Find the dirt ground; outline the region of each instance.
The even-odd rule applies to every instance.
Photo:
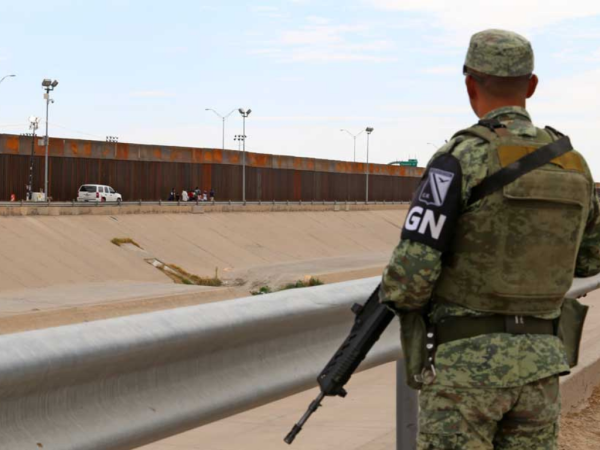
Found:
[[[600,447],[600,385],[595,390],[586,407],[581,411],[564,416],[561,421],[560,442],[559,446],[560,450],[598,450]]]

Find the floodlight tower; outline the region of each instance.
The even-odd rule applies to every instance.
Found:
[[[34,155],[36,132],[39,126],[40,118],[35,116],[30,116],[29,119],[30,126],[29,127],[32,131],[32,137],[31,154],[30,161],[29,176],[27,188],[27,200],[32,200],[33,184]]]
[[[243,118],[243,135],[242,133],[243,139],[243,180],[242,199],[245,205],[246,199],[246,188],[245,177],[246,155],[246,148],[245,144],[246,140],[245,123],[246,119],[250,114],[252,110],[251,109],[245,110],[242,108],[237,109]]]
[[[369,138],[374,129],[373,127],[367,127],[365,130],[367,134],[367,154],[366,175],[366,203],[368,203],[369,195],[368,189],[369,185]]]
[[[54,103],[54,100],[50,98],[50,92],[54,90],[58,84],[59,84],[57,80],[45,79],[42,82],[42,86],[45,91],[44,98],[46,101],[46,125],[45,148],[45,171],[44,192],[45,200],[47,201],[49,197],[48,186],[48,173],[49,151],[49,140],[48,127],[49,105],[50,103]]]
[[[233,140],[238,142],[238,151],[241,151],[241,146],[243,139],[244,141],[245,136],[241,135],[235,135]]]

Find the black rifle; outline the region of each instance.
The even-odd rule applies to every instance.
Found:
[[[352,310],[356,316],[350,333],[317,378],[321,391],[317,397],[309,406],[307,411],[284,439],[286,443],[291,444],[311,415],[317,410],[325,396],[337,396],[344,397],[348,394],[344,387],[356,369],[363,360],[389,324],[395,315],[390,309],[379,303],[379,285],[364,305],[354,304]]]

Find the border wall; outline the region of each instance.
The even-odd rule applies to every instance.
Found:
[[[242,197],[242,151],[119,143],[74,139],[49,138],[49,197],[56,201],[69,201],[76,198],[79,186],[88,183],[110,185],[122,194],[124,200],[166,200],[172,187],[177,191],[193,189],[197,186],[202,190],[214,189],[218,200],[240,201]],[[254,201],[365,201],[366,163],[359,163],[246,152],[246,200]],[[18,200],[25,199],[29,175],[30,160],[33,152],[34,163],[33,190],[38,192],[44,183],[44,154],[43,137],[20,136],[0,133],[0,200],[8,200],[13,192]],[[409,201],[423,172],[422,168],[369,164],[369,201]]]

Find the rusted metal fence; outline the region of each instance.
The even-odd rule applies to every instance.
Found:
[[[73,140],[51,139],[49,165],[49,196],[56,201],[69,201],[75,198],[80,185],[90,183],[110,185],[123,195],[124,200],[166,200],[172,188],[179,192],[198,188],[204,191],[215,190],[217,200],[239,201],[242,197],[242,168],[239,152],[226,150],[160,147]],[[246,178],[246,198],[250,201],[365,201],[365,164],[358,163],[247,153]],[[0,134],[0,200],[8,200],[13,192],[18,200],[25,198],[28,179],[32,138]],[[369,168],[369,201],[409,201],[423,169],[372,164]],[[34,141],[34,192],[43,186],[44,168],[44,148]]]

